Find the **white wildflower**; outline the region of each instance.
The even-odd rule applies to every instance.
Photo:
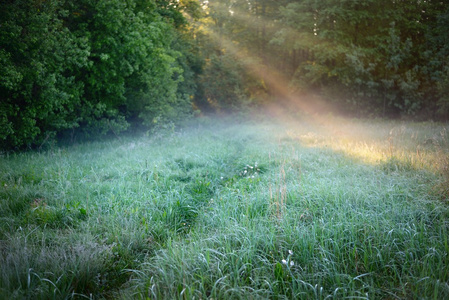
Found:
[[[286,265],[287,265],[287,261],[284,259],[282,259],[282,263]]]
[[[294,266],[294,262],[292,261],[290,261],[290,267],[293,267]]]
[[[293,255],[293,251],[292,250],[288,250],[289,255]]]

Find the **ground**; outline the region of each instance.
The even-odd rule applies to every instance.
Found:
[[[286,298],[313,299],[356,297],[360,299],[385,298],[407,298],[441,299],[449,297],[449,238],[449,210],[447,204],[449,129],[448,124],[347,119],[326,115],[309,114],[280,120],[262,116],[243,119],[199,119],[189,126],[119,139],[54,148],[44,152],[4,153],[0,158],[0,250],[0,298],[64,299],[69,298],[206,299]]]

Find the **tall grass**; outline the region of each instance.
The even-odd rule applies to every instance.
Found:
[[[445,193],[449,144],[446,124],[368,121],[326,118],[291,123],[206,121],[182,130],[114,141],[89,143],[40,153],[4,154],[0,159],[0,252],[0,297],[18,299],[122,298],[151,299],[240,299],[271,298],[275,299],[378,298],[405,299],[413,298],[440,299],[449,298],[449,242],[449,210]]]

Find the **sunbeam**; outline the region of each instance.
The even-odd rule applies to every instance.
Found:
[[[268,64],[261,63],[261,58],[257,55],[257,45],[241,46],[221,31],[217,29],[211,23],[206,27],[204,22],[197,25],[215,44],[219,48],[223,51],[230,54],[243,65],[247,73],[261,81],[263,86],[267,86],[271,94],[274,99],[265,104],[263,108],[267,114],[280,120],[294,122],[296,117],[292,112],[309,116],[311,120],[319,124],[327,124],[328,119],[326,113],[338,111],[338,109],[327,102],[317,95],[302,93],[295,93],[295,89],[289,86],[289,80],[282,70],[277,69]],[[248,30],[253,31],[259,30],[254,17],[245,18],[242,14],[234,13],[232,17],[248,25]],[[330,129],[335,125],[329,125]]]

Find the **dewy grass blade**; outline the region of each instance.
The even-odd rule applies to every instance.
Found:
[[[449,147],[446,125],[437,124],[351,120],[331,117],[317,124],[312,121],[291,123],[271,122],[228,122],[220,120],[154,138],[146,136],[103,142],[95,142],[38,153],[30,152],[0,157],[0,226],[0,297],[51,299],[72,297],[125,299],[130,298],[170,299],[193,298],[350,298],[354,299],[381,298],[449,298],[447,266],[448,262],[449,209],[443,187],[448,177],[444,165]]]

